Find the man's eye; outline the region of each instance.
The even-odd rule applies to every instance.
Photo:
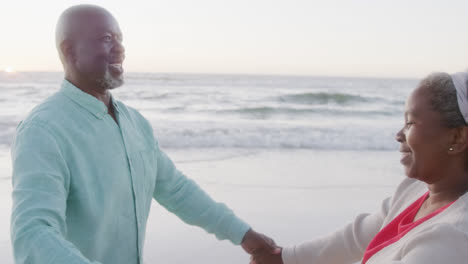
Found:
[[[110,36],[105,36],[101,39],[104,41],[108,42],[112,40],[112,37]]]

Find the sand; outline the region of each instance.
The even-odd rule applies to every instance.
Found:
[[[194,150],[167,150],[179,169],[195,180],[215,199],[225,203],[256,230],[272,236],[279,245],[289,245],[326,234],[344,225],[360,213],[377,211],[382,199],[392,194],[396,186],[404,177],[399,161],[399,153],[387,151],[325,151],[303,150],[279,150],[198,149]],[[197,227],[189,226],[154,202],[148,222],[145,249],[145,263],[184,264],[190,259],[190,263],[220,263],[229,264],[248,263],[249,257],[243,250],[227,241],[221,241]],[[13,264],[9,234],[9,222],[11,207],[11,167],[8,153],[4,150],[0,155],[0,222],[0,262],[6,264]]]

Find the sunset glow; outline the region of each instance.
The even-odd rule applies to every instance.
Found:
[[[16,71],[11,67],[8,66],[8,68],[7,66],[4,70],[4,72],[8,73],[12,73]]]

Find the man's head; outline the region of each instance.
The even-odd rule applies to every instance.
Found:
[[[66,78],[80,88],[104,90],[118,87],[123,84],[123,71],[122,64],[125,57],[125,50],[122,44],[122,34],[118,24],[114,17],[106,10],[100,7],[92,5],[79,5],[68,8],[64,11],[60,17],[56,29],[56,46],[65,71]]]

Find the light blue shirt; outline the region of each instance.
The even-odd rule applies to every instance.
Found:
[[[107,108],[101,101],[79,89],[65,79],[60,90],[34,109],[18,128],[12,148],[13,176],[13,201],[11,225],[11,236],[16,263],[61,264],[85,263],[122,264],[143,263],[142,259],[146,225],[152,198],[189,224],[199,226],[221,239],[228,239],[238,245],[250,227],[223,204],[214,202],[199,186],[176,169],[173,163],[159,147],[149,123],[140,113],[117,100],[113,99],[118,125],[107,112]]]

